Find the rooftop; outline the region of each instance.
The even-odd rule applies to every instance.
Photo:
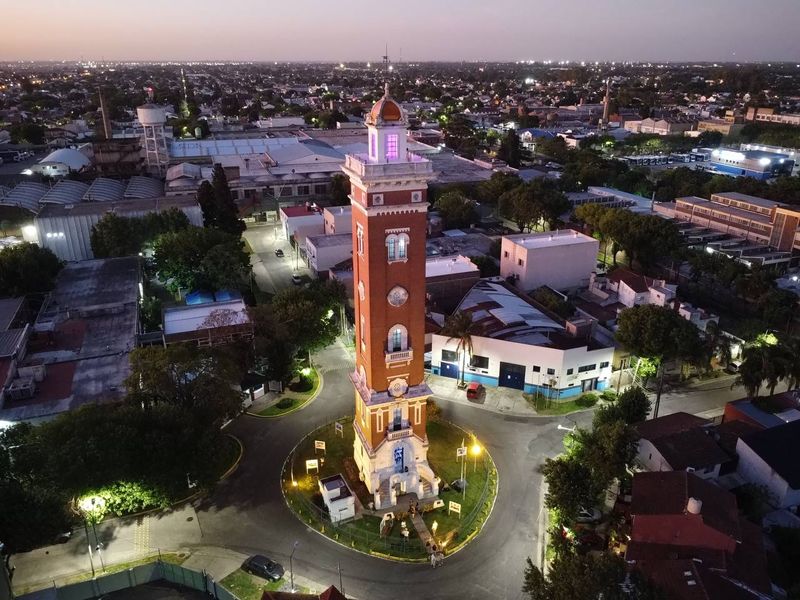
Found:
[[[426,263],[425,274],[426,278],[431,278],[455,274],[459,274],[472,273],[479,274],[479,267],[466,256],[457,256],[435,257],[427,258]]]
[[[800,489],[800,461],[797,460],[797,456],[800,451],[800,420],[798,420],[744,436],[741,441],[747,445],[793,489]]]
[[[180,209],[188,207],[199,207],[194,196],[171,196],[164,197],[137,199],[126,199],[107,202],[83,202],[71,205],[63,205],[51,204],[44,207],[38,215],[38,219],[70,216],[93,215],[98,214],[102,215],[109,212],[115,212],[122,215],[127,214],[136,214],[175,208]]]
[[[307,236],[306,238],[306,242],[317,248],[352,245],[352,234],[348,232],[338,234]]]
[[[671,414],[652,419],[639,423],[635,427],[640,437],[652,441],[667,436],[704,426],[711,423],[707,420],[685,412],[677,412]]]
[[[597,244],[597,240],[591,237],[576,231],[569,229],[553,231],[549,232],[529,234],[519,234],[506,236],[504,237],[510,241],[529,250],[548,247],[556,247],[590,243]]]
[[[16,298],[12,298],[0,299],[0,332],[8,330],[20,312],[24,301],[24,297],[20,297]]]
[[[166,308],[163,315],[164,335],[171,335],[235,325],[240,325],[250,322],[243,299],[236,299],[227,301]]]

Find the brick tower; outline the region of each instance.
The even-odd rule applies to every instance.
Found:
[[[347,155],[343,169],[350,179],[353,226],[353,263],[356,329],[356,368],[351,378],[355,387],[354,456],[361,478],[374,497],[376,509],[395,505],[399,494],[414,493],[420,498],[438,494],[438,483],[427,461],[426,402],[431,392],[424,380],[423,368],[425,320],[425,244],[427,225],[426,183],[434,176],[430,161],[408,152],[406,147],[407,117],[397,102],[390,98],[387,85],[385,95],[376,103],[366,118],[368,130],[368,154]]]

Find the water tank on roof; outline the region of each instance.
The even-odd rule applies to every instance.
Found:
[[[166,121],[166,113],[163,107],[153,104],[146,104],[141,106],[137,107],[137,115],[139,120],[142,125],[149,125],[153,126],[158,125],[163,125]]]
[[[698,515],[701,513],[702,505],[702,500],[692,497],[690,497],[687,502],[687,509],[686,507],[687,512],[691,514]]]

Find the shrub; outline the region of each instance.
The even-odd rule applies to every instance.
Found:
[[[594,406],[598,402],[599,398],[598,394],[592,393],[584,393],[575,401],[575,405],[583,407],[589,407]]]
[[[300,375],[297,381],[290,383],[289,389],[294,392],[305,392],[310,391],[313,387],[313,380],[310,376]]]
[[[618,396],[616,391],[612,389],[605,389],[601,394],[601,400],[608,402],[612,402],[616,401]]]
[[[287,409],[291,407],[293,403],[293,399],[288,397],[285,397],[276,403],[276,407],[279,409]]]

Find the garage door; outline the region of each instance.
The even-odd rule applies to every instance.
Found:
[[[458,365],[452,363],[442,362],[440,364],[440,375],[445,377],[458,378],[459,376],[459,369]]]
[[[525,375],[525,366],[511,363],[500,362],[499,381],[500,386],[508,387],[522,390],[524,389]]]

